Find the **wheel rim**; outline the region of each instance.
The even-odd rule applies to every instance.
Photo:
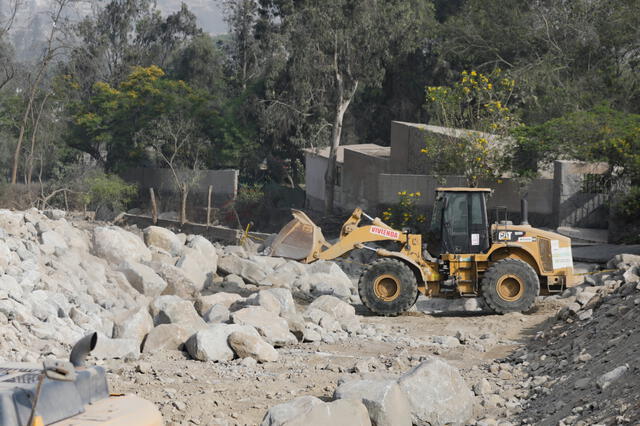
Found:
[[[510,274],[502,276],[497,282],[496,285],[496,289],[499,297],[504,300],[509,302],[519,300],[524,292],[525,286],[523,280],[519,277],[515,275]]]
[[[374,282],[374,292],[376,297],[386,302],[389,302],[397,299],[400,293],[400,282],[398,278],[392,275],[388,274],[384,274],[376,278]]]

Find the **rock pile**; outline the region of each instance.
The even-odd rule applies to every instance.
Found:
[[[288,402],[271,407],[262,421],[262,426],[291,425],[359,425],[393,426],[466,424],[473,418],[474,412],[475,397],[456,368],[436,357],[426,357],[426,359],[399,377],[372,374],[360,379],[346,378],[340,383],[334,393],[332,402],[324,402],[314,397],[308,396],[300,397]]]
[[[606,267],[611,270],[586,276],[584,284],[566,290],[557,300],[565,306],[535,336],[531,343],[519,349],[504,361],[491,364],[484,373],[485,379],[473,387],[477,395],[488,394],[486,401],[492,400],[508,410],[502,414],[526,424],[540,423],[566,425],[615,424],[635,423],[640,417],[640,407],[636,402],[640,397],[640,359],[637,354],[640,349],[640,257],[623,254],[612,258]]]
[[[303,341],[337,341],[360,331],[360,323],[353,307],[346,302],[355,299],[356,290],[349,277],[333,262],[319,262],[311,265],[258,255],[238,246],[216,246],[201,236],[177,234],[160,227],[148,227],[141,233],[112,226],[79,225],[66,220],[64,211],[40,212],[34,209],[24,212],[0,211],[0,337],[5,342],[0,349],[0,360],[34,361],[44,355],[64,357],[70,345],[89,331],[98,331],[101,336],[94,354],[99,358],[137,358],[141,352],[151,352],[163,349],[186,349],[194,359],[209,361],[229,360],[234,357],[251,357],[260,362],[270,362],[279,358],[274,348]],[[307,301],[316,300],[303,310],[295,303],[293,295]]]

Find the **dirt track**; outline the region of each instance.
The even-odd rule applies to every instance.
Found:
[[[508,418],[519,412],[519,408],[509,407],[504,402],[515,395],[499,395],[505,387],[489,370],[496,370],[495,361],[507,356],[534,336],[543,322],[557,312],[558,306],[553,301],[541,302],[530,314],[495,315],[462,313],[456,314],[428,315],[416,312],[393,318],[366,316],[362,318],[363,327],[372,337],[350,337],[343,342],[332,344],[319,343],[301,344],[279,349],[280,360],[273,363],[244,366],[239,360],[219,363],[207,363],[190,360],[187,355],[177,351],[145,355],[140,360],[129,362],[115,360],[108,363],[112,391],[135,393],[156,403],[168,423],[203,424],[257,425],[269,407],[302,395],[311,395],[326,399],[330,399],[340,378],[364,374],[387,375],[396,377],[428,355],[437,355],[460,369],[462,375],[471,387],[484,378],[488,379],[499,399],[486,395],[477,399],[476,418]],[[464,344],[456,344],[456,335]],[[519,380],[518,375],[511,375],[513,380]]]

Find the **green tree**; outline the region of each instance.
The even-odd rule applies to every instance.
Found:
[[[430,3],[422,1],[395,1],[379,2],[371,0],[332,0],[319,3],[312,2],[266,1],[261,2],[261,14],[276,17],[271,23],[271,31],[276,33],[275,40],[284,40],[287,56],[284,75],[285,84],[280,85],[282,92],[267,92],[266,103],[279,106],[275,112],[283,119],[297,119],[305,121],[313,115],[311,130],[321,133],[326,128],[330,128],[329,145],[330,149],[329,162],[325,179],[325,211],[330,212],[333,208],[337,148],[341,142],[344,117],[359,87],[379,87],[384,79],[386,65],[401,56],[416,49],[424,39],[424,28],[430,28],[433,11]]]

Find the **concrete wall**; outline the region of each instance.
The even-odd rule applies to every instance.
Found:
[[[202,170],[198,172],[196,183],[190,188],[190,193],[200,195],[207,194],[209,185],[213,186],[213,191],[215,195],[219,195],[229,198],[233,198],[237,195],[238,179],[238,170]],[[141,190],[153,188],[159,192],[177,192],[175,186],[173,176],[170,169],[162,168],[130,168],[121,173],[121,177],[126,181],[136,183]]]
[[[393,121],[391,125],[391,159],[389,169],[389,173],[408,174],[428,174],[430,168],[425,155],[420,152],[425,146],[426,131],[418,126],[413,126],[406,123],[398,122]]]
[[[327,166],[328,159],[319,155],[310,152],[306,152],[305,157],[305,186],[307,207],[313,210],[321,211],[324,207],[324,196],[325,186],[324,177]]]
[[[450,176],[439,182],[434,176],[422,175],[392,174],[380,174],[378,185],[379,190],[378,195],[379,210],[383,210],[387,206],[397,203],[398,199],[398,192],[420,192],[422,196],[418,200],[417,205],[423,207],[429,214],[433,206],[434,196],[437,187],[446,187],[467,186],[466,178],[459,176]],[[537,179],[530,184],[527,196],[531,223],[540,226],[550,226],[554,219],[553,200],[552,196],[554,183],[552,179]],[[520,217],[520,195],[518,183],[510,179],[500,179],[501,183],[494,181],[481,182],[479,186],[493,188],[494,192],[488,199],[487,207],[489,211],[490,218],[495,207],[507,207],[509,214],[509,219],[518,224]]]
[[[584,191],[583,185],[587,175],[599,175],[608,171],[608,165],[604,163],[589,163],[573,161],[555,161],[554,166],[554,208],[557,214],[556,226],[569,226],[599,228],[607,228],[608,218],[608,209],[606,205],[608,198],[608,193]]]
[[[378,177],[381,173],[385,173],[389,165],[389,159],[377,157],[356,151],[345,149],[344,154],[344,160],[340,207],[347,210],[351,210],[356,207],[360,207],[366,210],[376,207],[378,202]]]

